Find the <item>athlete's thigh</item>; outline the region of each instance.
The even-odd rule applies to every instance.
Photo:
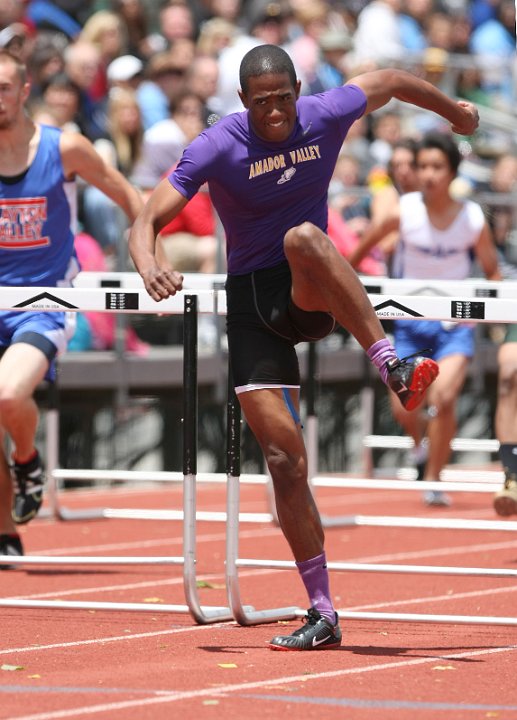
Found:
[[[22,397],[31,395],[35,388],[44,378],[49,366],[47,359],[40,349],[25,343],[17,343],[8,347],[4,352],[0,360],[0,389],[3,393],[8,392]]]

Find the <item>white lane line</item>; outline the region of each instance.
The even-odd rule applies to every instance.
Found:
[[[73,546],[66,548],[61,547],[45,549],[37,551],[31,554],[39,556],[44,555],[55,556],[77,554],[82,553],[89,554],[99,552],[115,551],[127,549],[148,548],[159,547],[173,545],[181,545],[183,542],[183,535],[159,539],[145,540],[84,546]],[[281,530],[276,527],[263,527],[255,529],[239,531],[239,538],[249,538],[262,537],[266,535],[281,535]],[[196,540],[200,543],[222,541],[226,539],[226,532],[219,532],[213,533],[198,534]]]
[[[279,685],[302,683],[306,685],[310,682],[373,672],[391,671],[396,669],[412,667],[436,662],[438,659],[450,661],[514,651],[517,647],[513,645],[504,647],[473,651],[422,658],[418,658],[387,663],[381,663],[367,667],[351,668],[305,675],[286,676],[269,680],[263,680],[252,682],[230,684],[216,688],[205,688],[191,691],[175,692],[165,695],[155,696],[144,699],[94,705],[89,705],[67,710],[62,710],[19,716],[9,720],[60,720],[66,718],[75,718],[85,715],[93,715],[98,713],[115,712],[131,708],[141,708],[153,705],[163,705],[184,700],[206,697],[216,697],[234,695],[251,690]]]
[[[0,650],[0,655],[5,655],[19,653],[33,652],[37,651],[94,645],[101,645],[107,643],[129,640],[140,639],[144,639],[166,635],[171,635],[188,632],[195,632],[209,629],[210,625],[193,625],[193,626],[157,631],[119,636],[110,636],[103,638],[98,638],[42,645],[36,645]],[[233,622],[219,623],[222,625],[235,624]]]
[[[134,583],[130,583],[107,586],[100,586],[77,588],[63,591],[57,590],[50,592],[25,595],[8,596],[6,599],[26,599],[34,600],[38,599],[59,598],[87,593],[98,593],[127,590],[163,587],[166,586],[183,585],[184,581],[182,577],[159,580],[145,581]],[[220,583],[224,587],[224,575],[221,573],[213,573],[211,574],[200,574],[197,579],[200,581],[214,581]],[[241,570],[239,577],[245,577],[268,574],[272,572],[270,568],[259,569]]]
[[[408,552],[390,553],[380,555],[368,556],[356,559],[352,562],[360,562],[364,563],[369,562],[373,563],[400,560],[419,559],[427,557],[437,557],[453,555],[472,554],[481,552],[517,548],[517,540],[506,541],[487,543],[479,543],[475,545],[466,545],[452,546],[440,548],[432,548]]]
[[[421,604],[427,604],[433,602],[453,601],[458,600],[472,598],[477,598],[489,595],[490,596],[507,593],[512,593],[517,591],[517,586],[492,588],[486,590],[457,593],[405,599],[406,600],[390,601],[373,604],[362,605],[346,608],[347,611],[363,611],[367,610]]]

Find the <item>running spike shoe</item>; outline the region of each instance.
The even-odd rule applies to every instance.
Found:
[[[15,533],[11,534],[0,534],[0,556],[23,556],[24,554],[22,543],[19,535]],[[12,568],[15,566],[0,564],[0,570],[7,570]]]
[[[304,625],[287,636],[276,636],[270,641],[269,646],[271,650],[292,651],[305,651],[331,649],[337,649],[341,644],[342,634],[338,624],[337,614],[334,625],[314,608],[310,608],[304,618]]]
[[[417,408],[423,400],[426,390],[436,378],[439,372],[439,366],[435,361],[415,353],[405,358],[392,360],[387,362],[388,374],[388,387],[397,394],[401,403],[406,410],[411,411]]]
[[[508,473],[505,476],[505,482],[503,488],[495,494],[493,501],[493,505],[496,512],[499,516],[506,517],[517,514],[517,475]]]
[[[35,457],[30,462],[23,464],[14,463],[11,467],[11,473],[14,489],[14,495],[12,513],[13,520],[18,524],[23,524],[28,522],[37,515],[43,501],[43,491],[45,480],[43,465],[38,452]]]

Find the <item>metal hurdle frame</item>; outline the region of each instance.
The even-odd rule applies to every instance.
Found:
[[[59,436],[58,417],[52,418],[52,425],[47,427],[47,453],[53,458],[53,462],[47,464],[50,508],[55,517],[64,520],[106,518],[153,520],[182,520],[184,515],[182,510],[158,510],[128,509],[104,507],[85,510],[72,510],[61,504],[59,496],[59,481],[68,479],[75,480],[177,483],[183,481],[183,476],[180,472],[160,471],[105,470],[71,469],[61,469],[58,464],[57,451]],[[141,276],[135,272],[88,272],[80,272],[74,280],[74,287],[83,288],[125,289],[143,291],[144,285]],[[221,295],[215,291],[224,285],[225,275],[221,274],[210,275],[195,273],[184,273],[184,292],[214,291],[212,313],[217,316]],[[196,519],[217,522],[226,522],[226,512],[196,511]],[[223,473],[201,473],[196,475],[196,483],[216,483],[227,482]],[[273,519],[272,513],[243,513],[240,518],[241,522],[267,522]],[[246,482],[256,484],[266,484],[267,478],[262,475],[247,475]]]
[[[242,605],[239,589],[238,567],[266,567],[287,569],[295,567],[292,561],[247,560],[238,558],[238,533],[239,521],[238,502],[240,464],[236,461],[241,449],[234,444],[240,433],[228,431],[229,447],[227,513],[227,555],[226,560],[227,586],[230,608],[192,608],[192,597],[188,597],[190,604],[186,606],[159,606],[160,611],[190,612],[198,622],[212,622],[234,618],[241,624],[246,625],[304,616],[305,610],[292,607],[258,611]],[[396,317],[430,317],[440,320],[474,319],[481,322],[510,322],[514,304],[506,299],[493,298],[477,303],[465,298],[433,298],[433,313],[426,315],[425,298],[417,297],[380,296],[373,299],[375,310],[382,317],[392,317],[390,308],[396,307]],[[77,310],[82,309],[123,312],[156,312],[156,305],[145,293],[105,293],[105,307],[101,305],[102,298],[89,291],[81,290],[85,304],[80,308],[73,304],[75,289],[38,289],[41,293],[27,299],[27,288],[5,288],[3,295],[10,300],[9,309]],[[351,571],[462,575],[515,577],[517,571],[476,568],[445,568],[422,566],[363,565],[355,563],[330,563],[329,569],[339,571]],[[375,619],[418,622],[433,622],[516,625],[516,618],[374,613],[350,613],[339,611],[339,617],[349,619]],[[105,558],[108,564],[120,563],[161,562],[168,564],[183,564],[185,582],[191,582],[194,575],[185,570],[186,564],[195,565],[195,497],[188,491],[185,495],[185,521],[184,541],[194,540],[194,547],[181,558]],[[0,606],[64,607],[104,609],[126,609],[156,612],[156,608],[144,604],[106,603],[81,603],[25,601],[12,599],[0,601]],[[103,558],[27,558],[9,558],[10,564],[76,563],[103,564]],[[177,305],[180,296],[163,301],[159,309],[164,312],[178,312]],[[187,302],[193,296],[185,296],[184,318],[194,317],[197,328],[197,301],[187,309]],[[195,480],[195,468],[192,464],[192,454],[184,469],[185,483]],[[197,343],[192,357],[194,366],[197,362]],[[212,308],[202,303],[202,311],[210,312]],[[131,299],[128,295],[137,296],[138,304],[134,306],[135,297]],[[195,588],[191,588],[196,601]],[[423,527],[420,517],[418,526]]]
[[[517,282],[511,281],[498,282],[481,279],[467,279],[463,281],[436,281],[364,276],[360,276],[380,319],[416,319],[423,316],[421,311],[415,312],[409,305],[418,296],[427,299],[451,299],[450,317],[437,317],[434,319],[487,320],[475,316],[484,312],[483,298],[496,298],[510,300],[517,299]],[[373,488],[376,482],[371,480],[338,479],[318,474],[318,421],[315,405],[314,379],[317,371],[318,357],[315,343],[311,345],[308,357],[307,389],[307,447],[311,487],[342,487]],[[373,467],[371,449],[381,448],[410,449],[413,445],[412,438],[405,437],[371,435],[374,396],[372,387],[368,384],[361,391],[363,450],[363,468],[365,476],[371,477]],[[426,482],[425,488],[449,491],[473,490],[477,492],[493,492],[486,482],[475,487],[470,482],[468,488],[460,481],[480,479],[482,474],[467,470],[447,469],[442,472],[444,480],[439,483]],[[457,437],[451,443],[451,450],[458,451],[480,450],[492,453],[497,452],[500,443],[494,439],[470,439]],[[354,524],[354,516],[331,517],[321,515],[323,527],[349,526]],[[422,490],[413,481],[404,485],[397,481],[383,480],[382,488]],[[497,471],[483,471],[483,479],[489,478],[494,482],[502,482],[504,473]],[[515,530],[511,523],[486,525],[477,529],[494,529]],[[459,303],[456,298],[458,287],[469,299]],[[450,520],[451,526],[441,524],[436,527],[460,527],[463,521]],[[369,516],[356,516],[358,524],[368,524]],[[398,472],[398,481],[406,480],[409,473],[402,470]],[[505,319],[495,319],[490,322],[511,322],[509,317]],[[401,302],[402,297],[390,297],[390,293],[399,296],[412,296]],[[411,526],[418,526],[418,518],[413,518]],[[373,516],[370,522],[375,526],[379,522]],[[442,303],[443,312],[447,313],[447,304]],[[431,315],[427,312],[426,317],[431,319]]]
[[[239,448],[237,434],[234,430],[228,437],[234,448],[228,452],[228,495],[227,554],[226,559],[228,599],[235,618],[242,626],[303,617],[307,610],[292,607],[248,612],[242,603],[238,576],[239,568],[295,569],[295,562],[238,558],[238,551],[239,467],[238,456]],[[478,522],[446,519],[375,517],[355,515],[343,518],[326,518],[326,526],[375,526],[517,531],[517,522],[493,521]],[[328,562],[328,570],[344,572],[372,572],[396,574],[433,574],[463,576],[514,578],[517,571],[502,569],[348,563]],[[373,620],[404,622],[502,625],[517,626],[517,617],[442,615],[409,613],[351,612],[340,610],[337,615],[342,619]],[[323,486],[395,489],[417,489],[414,482],[394,482],[354,479],[346,480],[317,476],[317,421],[314,409],[314,395],[309,393],[308,412],[311,423],[308,440],[311,445],[309,455],[312,459],[310,481],[313,486]],[[441,320],[473,319],[486,322],[511,322],[511,305],[506,302],[494,304],[504,311],[498,316],[485,312],[485,301],[442,297],[434,311],[434,319]],[[405,297],[369,296],[378,315],[385,318],[398,317],[412,318],[425,317],[424,302],[413,297],[408,301]],[[465,483],[441,483],[425,483],[431,489],[467,490]],[[483,288],[489,291],[481,297],[497,298],[498,283],[487,283]],[[468,491],[487,492],[486,483],[468,487]],[[514,283],[513,296],[517,298],[517,284]]]
[[[213,606],[202,606],[198,595],[195,569],[196,561],[196,484],[197,462],[197,329],[198,295],[186,295],[169,304],[166,311],[179,313],[178,300],[183,300],[184,328],[184,357],[183,366],[184,374],[183,489],[183,557],[87,557],[9,556],[9,565],[23,566],[44,565],[75,565],[79,566],[157,564],[183,566],[183,583],[187,605],[135,603],[67,601],[44,601],[17,599],[0,599],[0,607],[23,607],[65,609],[113,610],[188,613],[200,624],[233,620],[233,615],[229,607]],[[44,310],[61,310],[64,301],[61,290],[54,289],[43,292],[36,297],[10,306],[14,308],[33,308],[33,303],[48,303]],[[111,298],[108,304],[108,292],[105,310],[121,311],[120,301],[124,306],[129,298]],[[97,304],[89,295],[88,306]],[[71,309],[78,311],[79,307],[73,305]],[[143,303],[148,308],[152,307],[147,303]],[[42,301],[42,295],[47,299]]]

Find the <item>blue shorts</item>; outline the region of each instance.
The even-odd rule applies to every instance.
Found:
[[[49,368],[46,378],[52,380],[55,376],[54,360],[57,354],[65,351],[73,330],[74,320],[70,313],[57,312],[1,311],[0,316],[0,349],[5,348],[15,343],[20,342],[28,343],[40,349],[47,358],[49,363]]]
[[[425,354],[437,361],[450,355],[459,354],[471,358],[474,354],[475,349],[474,334],[474,328],[465,324],[443,325],[440,321],[418,320],[395,320],[394,325],[394,344],[398,357],[402,358],[428,348],[430,352]]]

